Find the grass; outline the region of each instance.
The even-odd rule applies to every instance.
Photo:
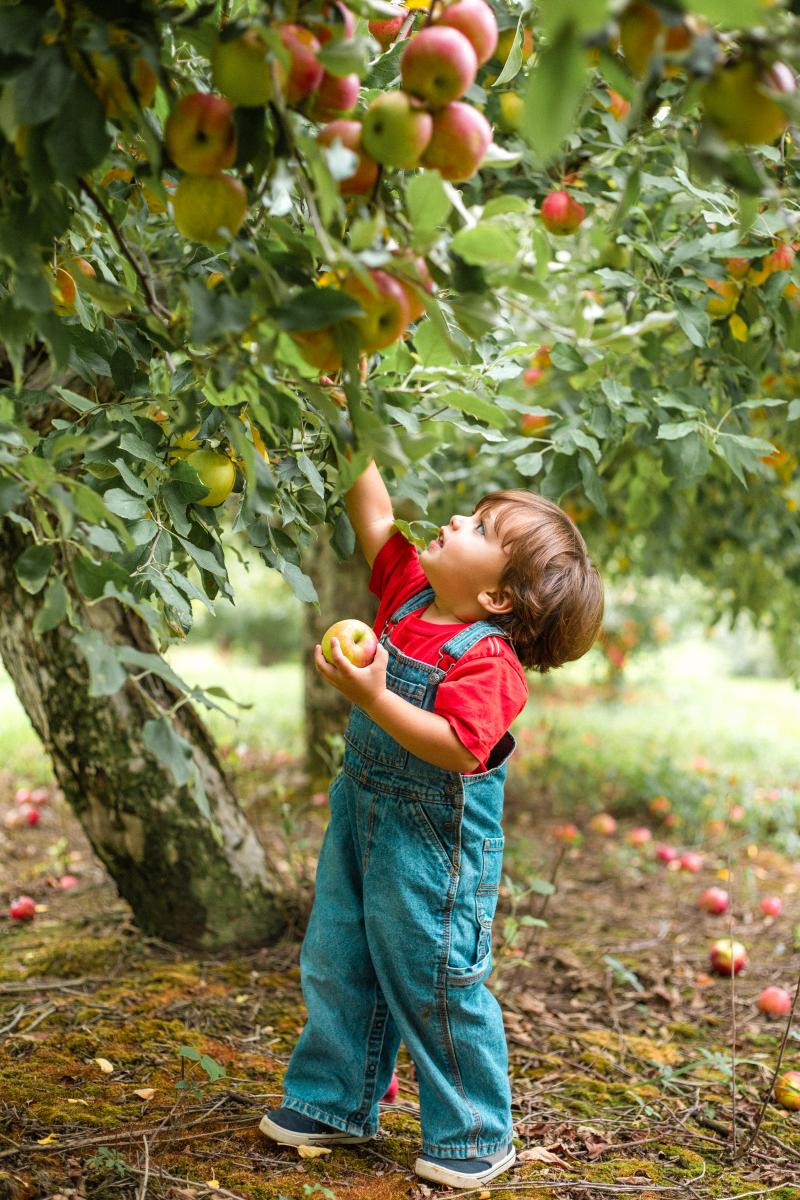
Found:
[[[668,761],[676,771],[691,771],[698,756],[706,757],[714,770],[734,775],[739,783],[765,787],[793,786],[800,782],[800,760],[796,732],[800,725],[800,693],[788,680],[730,676],[724,653],[711,643],[691,639],[639,657],[627,670],[623,688],[612,700],[597,686],[602,662],[594,653],[544,678],[530,677],[531,701],[517,722],[517,729],[543,727],[561,762],[595,763],[598,772]],[[218,701],[234,719],[215,710],[200,710],[217,741],[267,750],[284,749],[298,755],[302,749],[302,672],[298,663],[259,666],[244,656],[219,653],[209,642],[172,647],[167,656],[172,666],[190,685],[221,686],[248,709]],[[45,782],[51,774],[37,737],[17,699],[9,677],[0,672],[0,754],[6,767],[31,783]]]

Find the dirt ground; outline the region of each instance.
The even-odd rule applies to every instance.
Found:
[[[771,850],[723,837],[704,851],[704,868],[696,876],[664,867],[649,845],[636,850],[625,837],[637,820],[624,821],[612,837],[589,834],[576,845],[553,836],[555,821],[522,760],[508,787],[506,869],[494,932],[495,970],[489,984],[503,1006],[509,1046],[518,1163],[512,1171],[468,1197],[577,1200],[626,1195],[642,1200],[765,1197],[800,1199],[800,1116],[765,1101],[787,1023],[760,1015],[754,1000],[767,984],[779,983],[794,995],[800,964],[800,868]],[[255,953],[201,957],[141,935],[63,801],[52,790],[39,825],[0,832],[0,901],[26,892],[40,907],[31,923],[0,919],[0,1197],[180,1200],[211,1196],[269,1200],[433,1200],[458,1193],[426,1186],[411,1169],[419,1147],[418,1091],[412,1062],[401,1048],[398,1100],[383,1106],[379,1139],[364,1146],[329,1148],[315,1157],[270,1143],[256,1128],[263,1111],[279,1102],[283,1072],[304,1019],[298,963],[302,929]],[[315,859],[327,813],[324,796],[304,796],[302,776],[284,754],[265,759],[251,751],[235,763],[243,801],[291,887],[310,901]],[[708,975],[708,946],[731,933],[748,946],[749,966],[733,980]],[[697,895],[712,883],[731,890],[732,911],[716,918],[698,910]],[[800,1035],[790,1028],[781,1070],[800,1069]],[[757,900],[764,891],[783,897],[782,915],[762,917]],[[17,781],[0,772],[0,807],[11,807]],[[535,879],[555,880],[555,894],[544,896]],[[78,884],[64,891],[57,882],[67,872]],[[545,916],[546,928],[521,920]],[[587,815],[603,802],[587,801]]]

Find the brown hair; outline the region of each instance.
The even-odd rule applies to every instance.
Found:
[[[542,673],[583,656],[590,648],[599,632],[603,615],[603,586],[599,571],[590,558],[583,537],[570,517],[554,502],[529,491],[511,490],[490,493],[476,505],[475,512],[491,512],[499,538],[509,558],[498,583],[512,596],[512,611],[489,617],[506,634],[523,666]]]

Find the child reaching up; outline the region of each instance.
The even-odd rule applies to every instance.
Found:
[[[330,788],[330,815],[317,868],[315,900],[301,952],[301,980],[308,1017],[286,1072],[282,1105],[265,1116],[259,1128],[275,1140],[288,1145],[363,1142],[377,1134],[379,1103],[389,1084],[401,1040],[414,1062],[419,1085],[422,1150],[413,1168],[420,1177],[452,1187],[474,1188],[508,1169],[515,1162],[507,1051],[500,1005],[484,983],[492,971],[491,932],[500,884],[504,841],[501,822],[506,765],[515,745],[508,728],[528,700],[524,668],[543,672],[586,654],[599,631],[603,608],[602,583],[578,528],[556,504],[530,492],[508,490],[483,497],[471,515],[454,515],[422,552],[394,531],[391,498],[373,461],[346,496],[347,512],[372,571],[370,587],[380,601],[375,628],[381,639],[372,664],[355,668],[333,642],[333,666],[315,648],[316,669],[353,703],[345,738],[343,766]]]

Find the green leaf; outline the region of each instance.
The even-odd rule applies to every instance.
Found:
[[[787,421],[791,422],[800,419],[800,399],[793,399],[789,405],[787,413]]]
[[[77,76],[73,76],[70,88],[59,111],[50,123],[44,137],[44,144],[56,175],[60,182],[73,186],[77,177],[91,170],[102,162],[110,147],[110,130],[103,107],[97,97]]]
[[[318,60],[329,74],[341,77],[353,73],[362,77],[366,75],[371,55],[366,38],[353,37],[349,38],[340,37],[330,39],[316,56]]]
[[[554,344],[551,351],[551,360],[553,365],[561,370],[573,372],[586,370],[587,364],[572,344],[559,341]]]
[[[44,596],[42,604],[35,616],[33,626],[34,635],[38,636],[54,628],[63,620],[67,612],[67,593],[60,577],[56,576],[50,582]]]
[[[574,126],[579,106],[586,88],[588,64],[586,51],[572,24],[565,24],[555,38],[540,55],[528,78],[524,96],[523,122],[521,132],[540,158],[546,162],[557,154],[564,140]]]
[[[297,598],[304,602],[318,603],[318,596],[312,580],[295,565],[278,556],[276,560],[275,565],[284,579],[288,582]]]
[[[452,249],[468,263],[479,265],[484,264],[507,264],[515,262],[520,249],[519,233],[508,223],[498,219],[480,222],[472,228],[460,230],[453,238],[451,244]]]
[[[544,457],[541,452],[530,452],[521,455],[515,458],[513,464],[516,470],[523,476],[532,478],[539,474],[543,465]]]
[[[34,545],[23,551],[16,561],[15,568],[16,578],[25,591],[33,595],[37,594],[44,586],[55,556],[54,546],[38,546]]]
[[[174,730],[170,722],[164,716],[146,722],[142,728],[142,736],[145,746],[169,771],[178,787],[184,787],[193,776],[193,752],[191,744]]]
[[[678,323],[692,344],[699,347],[705,347],[710,333],[710,321],[708,315],[704,312],[685,305],[679,305],[676,310]]]
[[[140,498],[132,495],[119,488],[111,488],[103,494],[103,500],[110,511],[127,520],[132,520],[145,517],[149,510],[147,504]]]
[[[163,461],[149,443],[135,433],[123,433],[120,439],[120,448],[135,457],[141,459],[159,467],[163,467]]]
[[[528,884],[527,890],[537,895],[547,896],[555,894],[556,889],[555,885],[549,881],[538,877],[532,879]]]
[[[444,398],[450,406],[479,419],[496,428],[504,428],[508,426],[511,419],[509,415],[489,400],[463,389],[455,389],[444,394]]]
[[[405,198],[410,219],[415,233],[424,235],[442,226],[446,220],[452,207],[451,200],[440,174],[435,171],[421,171],[410,177],[405,188]]]
[[[659,439],[670,440],[680,439],[698,431],[698,425],[696,421],[684,421],[680,422],[667,422],[659,426],[657,435]]]
[[[317,468],[308,456],[304,454],[300,454],[297,459],[297,464],[300,470],[312,488],[319,497],[323,498],[325,491],[324,481]]]
[[[516,28],[512,45],[502,69],[492,86],[499,87],[515,78],[521,68],[523,60],[522,55],[524,32],[520,18]]]
[[[692,11],[707,18],[712,23],[726,28],[743,29],[764,23],[764,0],[692,0]]]
[[[93,697],[112,695],[127,681],[127,673],[119,661],[116,647],[107,642],[97,630],[88,629],[74,635],[74,639],[86,659],[90,673],[89,695]]]
[[[127,590],[130,581],[128,572],[120,565],[110,560],[97,563],[85,554],[77,554],[73,560],[72,566],[75,580],[80,591],[88,600],[96,600],[105,594],[106,584],[111,583],[122,591]]]
[[[294,298],[272,314],[276,324],[281,328],[287,331],[319,329],[338,322],[363,315],[363,309],[357,300],[335,287],[309,287],[302,290]]]

